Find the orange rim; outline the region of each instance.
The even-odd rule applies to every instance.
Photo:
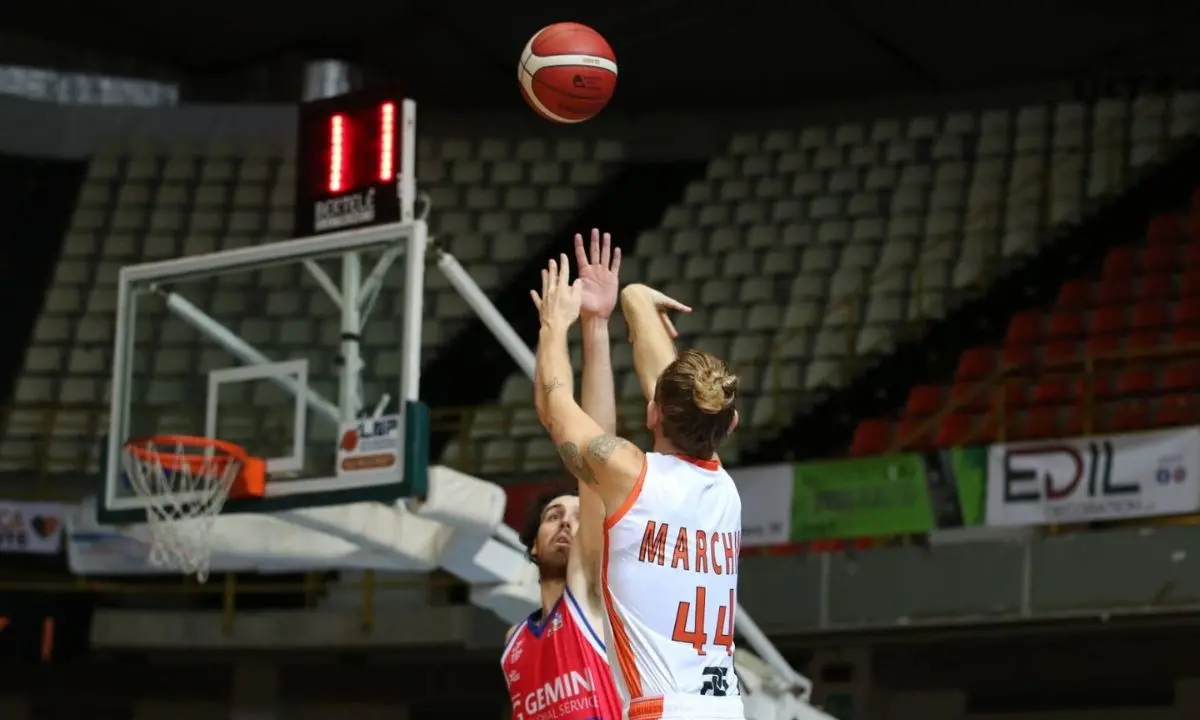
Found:
[[[205,466],[222,469],[230,462],[235,460],[243,464],[248,460],[248,454],[242,447],[227,441],[196,436],[180,435],[157,435],[127,441],[124,447],[129,454],[142,460],[158,460],[166,469],[176,470],[186,465],[194,472],[202,472]],[[180,448],[186,446],[212,449],[224,454],[210,456],[201,454],[170,452],[157,449],[159,447],[173,447]]]

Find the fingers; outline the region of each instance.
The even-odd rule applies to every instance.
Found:
[[[615,275],[619,274],[619,271],[621,263],[622,254],[621,249],[618,247],[613,249],[612,253],[611,268],[611,272]]]
[[[611,257],[611,235],[608,233],[603,233],[600,240],[599,262],[602,268],[607,269],[610,267]],[[598,232],[597,230],[593,230],[593,237],[595,238]]]
[[[566,289],[570,284],[569,276],[570,274],[568,256],[564,253],[560,254],[559,281],[560,288]]]
[[[590,235],[590,251],[589,260],[592,265],[604,265],[601,260],[602,256],[601,251],[601,241],[598,229],[593,228]]]
[[[669,308],[681,312],[688,313],[692,312],[692,308],[662,293],[658,293],[657,303],[660,307]]]
[[[549,275],[548,269],[542,269],[541,274],[541,282],[542,288],[540,297],[545,298],[550,288]]]
[[[530,290],[530,295],[534,305],[536,309],[540,311],[542,306],[541,298],[536,290]]]
[[[668,315],[664,312],[660,312],[660,318],[671,339],[676,339],[679,334]]]
[[[574,237],[574,245],[576,261],[579,267],[582,267],[588,264],[588,261],[584,247],[584,241],[582,235],[577,232]]]

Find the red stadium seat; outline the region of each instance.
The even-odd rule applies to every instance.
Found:
[[[1175,245],[1153,245],[1144,249],[1142,255],[1142,270],[1148,273],[1154,273],[1174,270],[1177,266],[1179,254]]]
[[[1101,416],[1104,421],[1104,426],[1100,429],[1110,432],[1128,432],[1145,429],[1150,423],[1150,412],[1147,403],[1143,400],[1137,401],[1123,401],[1114,404],[1105,409]]]
[[[1200,407],[1197,403],[1195,395],[1189,394],[1173,394],[1162,397],[1153,414],[1153,424],[1159,426],[1191,425],[1200,422]]]
[[[1174,294],[1174,273],[1161,273],[1142,277],[1138,284],[1136,295],[1139,301],[1148,302],[1162,302]]]
[[[1060,436],[1059,420],[1060,414],[1059,408],[1045,407],[1041,408],[1034,408],[1026,412],[1014,429],[1014,433],[1018,439],[1035,439],[1054,438]]]
[[[1067,408],[1062,414],[1060,421],[1060,429],[1062,437],[1073,437],[1085,434],[1083,421],[1085,405],[1080,404],[1076,404]]]
[[[866,455],[881,454],[887,450],[892,428],[892,423],[884,419],[867,419],[859,422],[855,430],[850,451],[850,455]]]
[[[1084,348],[1084,352],[1085,356],[1091,358],[1106,357],[1114,354],[1119,350],[1121,337],[1118,334],[1108,334],[1094,335],[1086,340]]]
[[[1200,265],[1190,265],[1185,268],[1179,283],[1179,295],[1184,298],[1188,298],[1200,296]]]
[[[981,379],[989,375],[995,369],[995,351],[989,347],[973,347],[964,351],[960,356],[956,371],[955,377],[960,380]]]
[[[1170,314],[1166,305],[1162,303],[1149,303],[1136,306],[1132,311],[1130,327],[1138,330],[1147,329],[1156,329],[1170,326]]]
[[[1200,325],[1200,297],[1194,297],[1192,298],[1186,298],[1176,303],[1173,309],[1173,323],[1177,326],[1193,326]]]
[[[1133,284],[1127,276],[1105,277],[1101,282],[1097,294],[1097,300],[1100,305],[1119,305],[1127,303],[1133,295]]]
[[[1027,344],[1034,343],[1041,339],[1043,326],[1045,319],[1044,314],[1036,311],[1019,313],[1013,316],[1010,321],[1005,338],[1005,342],[1011,344]]]
[[[1084,318],[1081,314],[1070,312],[1059,312],[1051,315],[1048,326],[1048,335],[1055,337],[1078,337],[1084,335]]]
[[[976,441],[974,430],[975,416],[968,414],[950,413],[943,417],[939,422],[935,438],[935,444],[939,447],[951,447],[969,445]]]
[[[1031,404],[1036,405],[1060,405],[1069,401],[1072,397],[1072,383],[1063,377],[1051,377],[1039,381],[1034,384],[1031,394]]]
[[[1080,399],[1101,399],[1116,396],[1115,377],[1111,373],[1097,372],[1088,376],[1080,382]]]
[[[1117,377],[1115,387],[1118,394],[1122,396],[1138,396],[1147,395],[1156,389],[1157,383],[1156,373],[1152,370],[1144,368],[1138,368],[1121,372]]]
[[[910,388],[905,408],[905,417],[919,417],[932,415],[938,413],[944,405],[944,388],[937,385],[918,385]]]
[[[1072,362],[1080,359],[1080,343],[1074,339],[1057,339],[1050,342],[1043,347],[1043,361],[1048,364],[1062,364]]]
[[[1188,391],[1200,389],[1200,367],[1194,362],[1182,362],[1171,365],[1164,370],[1161,387],[1166,391]]]
[[[1131,351],[1141,351],[1145,352],[1157,350],[1162,344],[1162,333],[1150,330],[1134,332],[1126,341],[1125,349]]]
[[[1194,239],[1200,239],[1200,189],[1197,189],[1193,195],[1190,205],[1187,222],[1188,234]]]
[[[1025,345],[1010,345],[1002,349],[1000,361],[1002,366],[1006,368],[1022,368],[1031,366],[1036,359],[1034,346]]]
[[[1128,277],[1132,275],[1137,264],[1135,250],[1131,247],[1124,246],[1114,248],[1108,252],[1104,260],[1102,274],[1106,278]]]
[[[899,445],[899,449],[913,451],[929,449],[933,447],[932,429],[928,418],[907,418],[900,421],[897,425],[892,440]]]
[[[1184,246],[1184,256],[1183,260],[1186,267],[1200,266],[1200,244],[1196,243],[1192,243]]]
[[[957,383],[950,388],[947,403],[958,411],[981,411],[987,408],[990,402],[991,394],[991,389],[984,387],[977,383]]]
[[[1179,348],[1200,347],[1200,327],[1196,326],[1178,327],[1170,334],[1170,345]]]
[[[1153,246],[1168,245],[1173,246],[1182,240],[1183,232],[1178,213],[1168,213],[1151,219],[1147,226],[1146,237],[1148,243]]]
[[[1093,335],[1112,334],[1122,332],[1125,328],[1125,308],[1121,306],[1100,307],[1092,313],[1089,319],[1089,332]]]
[[[1055,310],[1082,310],[1088,308],[1092,302],[1093,288],[1091,283],[1085,280],[1071,280],[1064,283],[1060,288],[1055,304]]]

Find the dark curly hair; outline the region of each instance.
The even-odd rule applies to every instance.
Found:
[[[526,557],[533,562],[537,562],[533,554],[543,514],[546,508],[554,499],[567,495],[578,496],[578,489],[564,484],[563,486],[556,486],[539,493],[531,503],[526,515],[520,538],[526,549]]]

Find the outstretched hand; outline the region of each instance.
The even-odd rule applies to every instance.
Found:
[[[640,302],[648,303],[654,307],[664,328],[671,339],[676,339],[679,334],[670,317],[670,312],[690,313],[693,309],[658,290],[643,284],[634,284],[626,287],[623,292],[628,293],[632,296],[639,298]]]
[[[548,268],[541,271],[542,285],[540,294],[535,289],[529,292],[538,311],[542,327],[566,329],[579,318],[581,310],[582,281],[578,279],[572,283],[569,278],[569,262],[567,256],[564,252],[557,261],[552,258],[548,263]]]
[[[621,261],[621,249],[612,247],[610,233],[602,233],[597,229],[592,229],[588,250],[581,234],[576,234],[574,238],[575,255],[578,266],[578,277],[582,284],[581,312],[584,318],[593,318],[607,320],[611,315],[616,305],[619,287],[619,272]]]

